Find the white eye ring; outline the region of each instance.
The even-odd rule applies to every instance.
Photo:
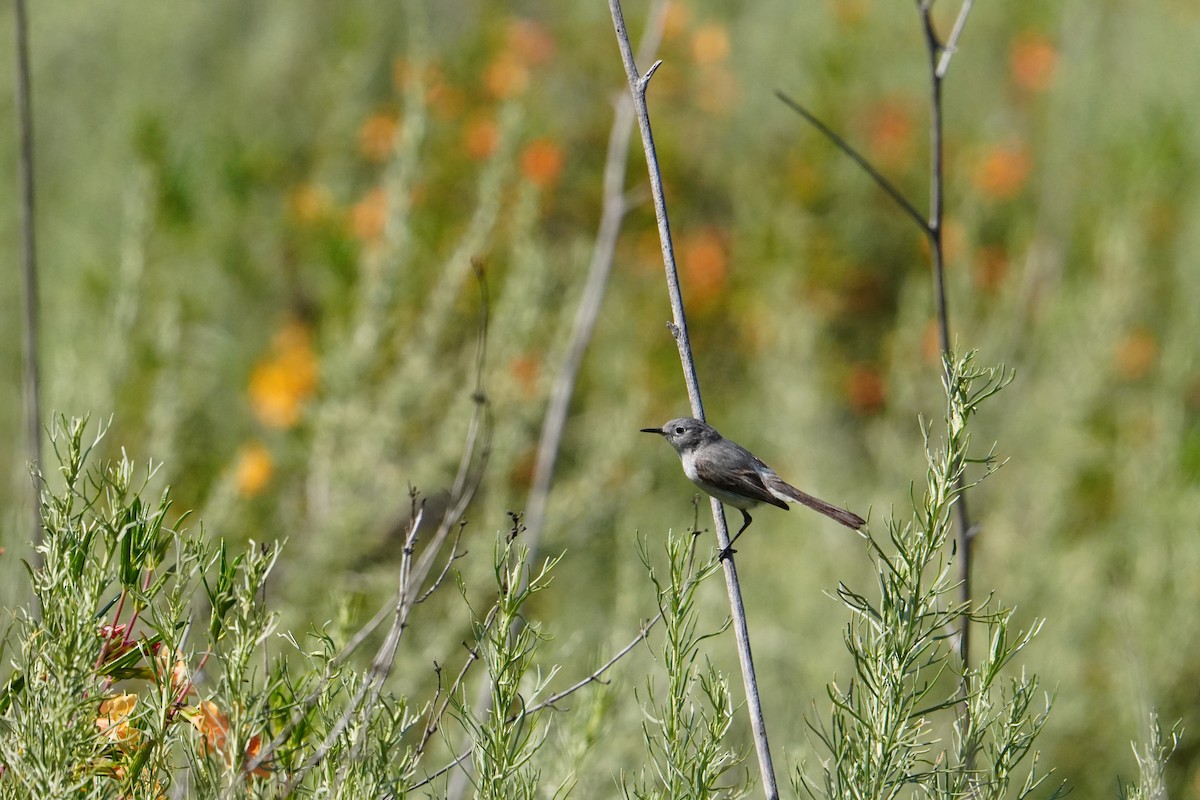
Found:
[[[681,426],[677,426],[675,430],[675,433],[680,434],[684,433],[685,429],[685,428]]]

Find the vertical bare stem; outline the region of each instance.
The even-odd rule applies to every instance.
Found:
[[[930,85],[930,208],[927,227],[930,244],[936,309],[938,317],[940,349],[944,357],[949,354],[951,346],[945,285],[943,235],[944,207],[944,162],[942,85],[951,52],[938,38],[932,19],[933,0],[919,0],[918,4],[927,51]],[[974,531],[971,526],[964,489],[964,478],[960,476],[957,481],[958,552],[960,595],[963,602],[971,602],[971,548]],[[964,617],[959,644],[960,656],[964,666],[970,661],[970,617]],[[970,0],[965,0],[953,30],[953,42],[957,42],[971,5]],[[943,357],[944,366],[949,369],[950,361]]]
[[[639,73],[630,44],[619,0],[608,1],[643,143],[658,226],[673,319],[670,328],[676,340],[692,411],[696,418],[704,420],[703,406],[690,342],[671,237],[660,170],[657,159],[645,96],[648,83],[661,62],[656,62],[643,74]],[[775,800],[779,797],[758,690],[742,599],[734,559],[723,560],[724,571],[731,607],[731,612],[753,733],[764,791],[768,800]],[[719,546],[723,549],[729,547],[729,533],[721,503],[713,497],[711,505]]]
[[[36,475],[41,476],[40,378],[38,352],[38,285],[36,263],[35,236],[34,159],[26,7],[25,0],[15,0],[16,76],[17,121],[20,141],[19,171],[23,285],[25,318],[24,333],[24,387],[27,435],[31,461]],[[35,551],[41,540],[41,521],[38,478],[33,481],[32,521],[35,564],[40,564],[40,557]]]
[[[634,119],[632,98],[622,92],[616,103],[614,118],[609,136],[603,179],[603,202],[600,222],[584,288],[576,314],[566,355],[552,387],[539,441],[533,479],[525,514],[526,536],[530,563],[535,559],[545,518],[545,513],[570,403],[585,354],[590,344],[607,288],[619,232],[627,210],[625,187],[626,169]],[[661,38],[666,0],[655,0],[650,9],[638,56],[643,59],[654,56]]]

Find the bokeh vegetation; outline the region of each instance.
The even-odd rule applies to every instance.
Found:
[[[285,628],[361,625],[392,592],[414,485],[435,504],[448,493],[472,416],[480,294],[471,259],[484,264],[490,322],[483,381],[495,424],[488,463],[464,533],[466,575],[490,574],[493,536],[525,502],[547,388],[560,362],[597,222],[605,139],[622,76],[604,3],[136,3],[106,8],[69,0],[32,8],[46,409],[114,418],[104,445],[164,462],[155,479],[230,545],[287,540],[267,590]],[[1200,11],[1191,0],[1069,0],[1059,3],[977,3],[947,84],[948,273],[952,327],[960,343],[1017,369],[1016,381],[977,420],[975,442],[996,441],[1008,465],[968,497],[981,530],[975,549],[976,588],[1016,607],[1015,626],[1046,625],[1020,658],[1058,696],[1040,740],[1043,761],[1082,796],[1111,796],[1117,778],[1138,772],[1128,740],[1142,737],[1151,713],[1197,728],[1200,575],[1200,313],[1200,127],[1194,119]],[[912,197],[924,198],[928,177],[922,41],[911,3],[832,0],[822,3],[672,4],[650,97],[709,419],[803,488],[877,519],[909,503],[908,488],[926,469],[917,414],[937,417],[942,400],[926,252],[915,229],[861,173],[772,96],[782,88],[847,136]],[[635,432],[685,411],[649,202],[627,218],[607,299],[572,410],[541,547],[559,560],[554,583],[530,601],[558,638],[539,643],[541,660],[584,674],[629,640],[655,606],[634,541],[691,523],[690,489],[672,456]],[[804,718],[832,676],[849,668],[841,606],[822,593],[872,577],[863,542],[810,515],[765,512],[740,544],[738,558],[777,761],[807,755]],[[0,388],[1,509],[0,596],[6,609],[27,602],[29,481],[20,423],[18,281],[0,283],[0,356],[11,379]],[[613,796],[615,772],[642,764],[637,688],[651,654],[634,652],[591,713],[564,716],[547,745],[575,754],[604,734],[606,759],[579,759],[574,797]],[[419,608],[395,672],[434,685],[432,668],[471,628],[450,592]],[[1200,791],[1200,752],[1186,730],[1165,775],[1177,797]],[[721,591],[706,584],[695,603],[714,628],[726,613]],[[12,193],[0,197],[0,240],[17,252]],[[715,664],[733,672],[732,643],[718,638],[708,650]],[[11,16],[3,15],[0,63],[11,64]],[[13,175],[16,149],[9,125],[0,158]],[[642,196],[642,158],[633,154],[630,187]]]

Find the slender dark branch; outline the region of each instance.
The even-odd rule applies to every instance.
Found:
[[[602,677],[604,673],[648,636],[649,632],[662,617],[662,611],[642,626],[638,635],[604,664],[590,675],[584,678],[573,685],[553,695],[529,709],[526,713],[532,712],[551,706],[589,684],[595,682],[603,682]]]
[[[16,49],[15,90],[17,105],[17,123],[20,142],[19,172],[23,286],[25,319],[23,343],[24,387],[27,438],[34,478],[32,484],[33,495],[32,499],[34,564],[41,565],[41,557],[37,548],[41,540],[42,524],[39,493],[42,471],[41,414],[39,351],[39,301],[35,230],[34,150],[26,0],[14,0]]]
[[[946,299],[943,240],[944,192],[943,81],[953,45],[961,34],[970,6],[970,0],[965,0],[954,28],[950,46],[944,46],[939,39],[932,19],[932,0],[919,0],[918,7],[927,50],[930,99],[930,214],[928,224],[935,298],[939,329],[939,339],[947,381],[953,363],[950,354],[949,314]],[[972,586],[972,542],[976,532],[970,522],[965,492],[965,476],[960,472],[955,482],[957,517],[957,554],[959,569],[960,599],[968,612],[963,615],[958,646],[964,676],[960,692],[963,703],[964,727],[969,729],[971,724],[969,703],[965,702],[969,692],[966,675],[970,665]],[[976,754],[969,751],[964,754],[964,760],[969,770]]]
[[[648,82],[661,62],[655,62],[643,76],[639,74],[630,43],[619,0],[609,0],[609,6],[643,144],[658,227],[668,290],[673,317],[670,328],[676,342],[693,415],[701,421],[705,418],[693,353],[690,344],[682,296],[671,236],[660,169],[657,158],[646,100]],[[779,793],[773,766],[751,650],[744,606],[735,564],[732,558],[726,558],[723,565],[751,726],[758,758],[764,793],[769,800],[777,800]],[[722,504],[712,497],[710,504],[713,515],[718,543],[723,552],[729,548],[729,531]]]
[[[942,78],[936,73],[941,46],[934,29],[931,14],[931,3],[921,3],[921,9],[923,30],[926,43],[930,76],[930,205],[929,216],[926,226],[930,236],[936,307],[939,323],[939,341],[942,354],[948,354],[950,347],[949,326],[944,277],[942,223],[944,215],[943,186],[944,182],[943,113]]]
[[[479,632],[476,645],[467,647],[468,656],[452,684],[439,705],[436,701],[432,703],[421,738],[413,754],[414,762],[423,754],[428,743],[440,728],[441,722],[454,697],[460,690],[472,665],[479,659],[480,643],[491,629],[499,609],[498,605],[494,605],[489,611]],[[439,671],[439,692],[440,688],[440,669]]]
[[[930,232],[927,220],[903,194],[900,190],[876,169],[871,163],[843,138],[803,106],[781,91],[776,89],[776,96],[817,130],[868,174],[884,192],[890,196],[916,223],[927,236]]]

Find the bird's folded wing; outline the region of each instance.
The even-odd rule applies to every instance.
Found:
[[[786,510],[788,508],[787,503],[777,497],[768,490],[761,475],[755,469],[716,469],[710,461],[697,460],[694,466],[697,480],[706,485],[728,495],[735,495],[753,499],[754,501],[767,503]]]

